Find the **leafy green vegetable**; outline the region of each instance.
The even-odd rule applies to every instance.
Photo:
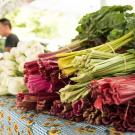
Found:
[[[132,10],[132,6],[128,5],[124,5],[126,6],[107,6],[103,7],[99,10],[95,12],[87,14],[84,16],[82,18],[79,23],[79,24],[76,29],[78,33],[78,35],[72,40],[74,41],[79,40],[81,41],[85,39],[85,41],[80,43],[80,47],[82,44],[83,48],[83,49],[92,47],[104,43],[108,41],[111,41],[120,37],[132,30],[134,29],[135,19],[135,13],[129,13],[128,11]],[[125,46],[118,50],[119,52],[123,52],[128,49],[135,48],[135,41],[132,41],[132,43],[125,47]]]
[[[124,26],[126,29],[126,26],[128,22],[128,18],[132,16],[135,14],[130,15],[126,13],[126,11],[131,10],[132,10],[132,6],[128,5],[125,6],[107,6],[103,7],[99,10],[93,13],[87,14],[80,20],[79,25],[76,29],[77,30],[79,34],[76,36],[75,40],[78,39],[83,39],[87,37],[87,38],[91,40],[92,39],[96,38],[105,37],[107,38],[108,34],[110,34],[109,36],[110,38],[112,33],[114,36],[114,32],[111,31],[113,31],[117,29],[119,29],[116,31],[123,30],[119,33],[122,33],[123,35],[125,32]],[[117,34],[116,33],[115,39],[118,38]],[[121,34],[119,36],[120,38]]]

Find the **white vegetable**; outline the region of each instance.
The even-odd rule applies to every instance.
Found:
[[[38,54],[43,53],[45,48],[40,44],[37,42],[33,41],[28,43],[24,42],[19,42],[19,44],[15,47],[11,49],[10,54],[9,52],[5,52],[3,55],[3,60],[0,60],[0,95],[11,94],[15,95],[19,93],[19,92],[23,92],[27,90],[25,85],[24,82],[23,74],[21,74],[24,70],[24,66],[25,62],[33,61],[34,60],[38,58]],[[21,76],[23,77],[20,77]]]
[[[17,71],[15,70],[10,70],[5,68],[3,72],[7,74],[9,76],[16,76]]]
[[[24,82],[24,78],[22,77],[10,77],[8,80],[8,92],[11,94],[15,95],[19,93],[19,92],[23,92],[27,90],[25,85]]]
[[[17,58],[22,56],[23,55],[25,54],[23,53],[18,49],[20,48],[17,48],[15,55],[16,60]]]
[[[0,85],[4,86],[8,86],[8,79],[9,77],[7,73],[4,72],[0,74],[0,78],[1,82],[0,80]]]
[[[14,55],[12,55],[12,54],[8,52],[4,52],[3,55],[3,59],[6,60],[10,60],[14,61],[15,59]]]
[[[16,70],[17,68],[17,63],[9,60],[5,60],[4,63],[4,67],[5,65],[4,69],[12,70]]]
[[[45,50],[44,45],[43,47],[40,43],[34,42],[34,45],[33,43],[30,47],[29,45],[30,48],[25,50],[25,52],[24,52],[27,57],[30,57],[32,55],[36,57],[39,55],[37,54],[44,53],[44,48]]]
[[[0,73],[3,72],[4,66],[5,68],[4,64],[4,60],[0,60]]]
[[[17,47],[20,51],[20,52],[24,53],[27,47],[27,45],[28,43],[21,41],[20,41],[17,46]]]
[[[27,57],[25,60],[25,62],[29,62],[37,59],[37,58],[30,56],[32,57]]]
[[[21,56],[17,58],[16,57],[16,62],[20,64],[25,62],[26,57],[23,55]]]
[[[10,50],[10,54],[13,55],[16,53],[17,48],[15,47],[14,47]]]
[[[20,63],[18,67],[18,69],[22,74],[24,70],[24,63]]]
[[[31,48],[29,46],[33,45],[32,42],[30,42],[20,41],[17,46],[17,48],[21,48],[19,49],[23,51],[27,48]]]
[[[1,95],[5,95],[9,94],[8,89],[6,86],[0,85],[0,95],[3,96]]]

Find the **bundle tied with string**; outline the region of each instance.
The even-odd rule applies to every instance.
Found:
[[[109,46],[113,53],[116,54],[115,50],[114,49],[110,43],[106,43],[107,46]]]
[[[96,80],[91,81],[90,85],[91,89],[91,97],[95,99],[94,106],[98,109],[102,110],[103,105],[118,105],[126,103],[135,98],[135,86],[134,88],[135,80],[135,74],[131,74],[133,75],[122,76],[114,77],[107,77],[102,79]]]
[[[71,48],[67,46],[64,47],[67,49],[67,52],[73,52]]]
[[[119,54],[114,52],[117,50],[118,50],[124,46],[128,43],[133,40],[133,35],[134,35],[133,31],[130,32],[119,38],[110,42],[94,47],[86,49],[79,51],[71,51],[69,46],[67,47],[70,52],[66,53],[60,53],[55,56],[58,60],[58,65],[60,69],[65,76],[69,76],[74,74],[78,72],[79,69],[77,68],[81,66],[80,72],[81,71],[83,71],[82,68],[83,65],[82,65],[85,61],[83,58],[82,61],[80,61],[80,57],[84,57],[89,55],[94,52],[92,51],[94,50],[96,52],[100,52],[89,59],[96,59],[103,60],[111,58]],[[89,65],[85,64],[86,66],[87,67],[83,69],[85,70],[88,66]],[[78,56],[79,60],[76,60],[76,56],[77,58]],[[108,56],[109,57],[104,57],[104,55]],[[77,62],[80,62],[79,64],[75,63]],[[99,64],[99,61],[98,62]],[[95,65],[95,62],[94,63]]]
[[[111,45],[112,44],[107,43],[107,44],[111,49],[114,54],[116,54],[115,50],[114,49]],[[124,60],[125,68],[125,73],[127,68],[126,67],[126,65],[127,65],[125,56],[123,54],[122,56]]]
[[[126,59],[124,55],[122,55],[124,61],[125,69],[125,73],[127,70],[127,64]]]

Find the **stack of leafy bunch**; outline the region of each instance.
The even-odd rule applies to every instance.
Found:
[[[92,47],[108,41],[111,41],[120,37],[129,31],[133,28],[134,28],[135,14],[135,13],[131,13],[127,12],[132,10],[132,6],[128,5],[124,6],[113,6],[111,7],[107,6],[103,7],[99,10],[95,12],[87,14],[84,16],[82,18],[79,23],[78,27],[76,29],[78,33],[78,34],[73,40],[73,41],[80,40],[78,41],[83,41],[83,40],[85,41],[81,43],[87,45],[86,47]],[[133,43],[129,45],[132,47]],[[129,48],[129,47],[130,46],[126,47]]]
[[[38,60],[33,61],[25,63],[24,67],[24,71],[25,77],[24,76],[25,83],[29,91],[29,93],[22,93],[18,95],[17,107],[19,107],[25,110],[28,110],[32,108],[37,110],[40,111],[44,110],[46,107],[47,111],[51,106],[54,100],[56,100],[60,99],[60,98],[57,92],[58,92],[58,90],[62,88],[67,84],[70,82],[69,78],[62,75],[60,70],[59,69],[56,59],[50,58],[49,58],[48,54],[41,54],[40,56],[39,54]],[[34,107],[33,105],[34,102]],[[30,98],[31,97],[33,98]],[[30,106],[32,107],[29,107]]]
[[[134,84],[135,76],[134,74],[135,70],[134,36],[135,18],[135,13],[128,13],[127,11],[133,8],[129,6],[108,6],[102,8],[96,12],[85,15],[81,20],[77,28],[78,34],[72,43],[64,48],[61,49],[56,52],[44,54],[39,54],[37,60],[25,63],[24,68],[24,75],[25,83],[29,92],[27,93],[20,93],[17,97],[17,107],[25,110],[29,110],[33,109],[39,111],[47,110],[49,114],[59,116],[59,117],[76,121],[85,121],[92,124],[99,124],[114,126],[117,130],[124,131],[135,131],[134,109],[135,103],[135,82]]]

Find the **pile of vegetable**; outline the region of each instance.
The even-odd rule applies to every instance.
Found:
[[[23,92],[27,91],[27,89],[25,85],[23,76],[24,68],[23,70],[24,64],[24,63],[29,61],[34,60],[36,59],[38,54],[40,53],[44,53],[45,48],[43,46],[36,42],[30,42],[24,43],[26,42],[20,42],[17,47],[13,48],[12,48],[10,52],[5,52],[3,53],[3,57],[0,61],[0,95],[12,94],[15,95],[19,93],[19,92]]]
[[[17,96],[17,101],[16,105],[19,109],[20,108],[25,111],[33,110],[37,110],[39,112],[45,110],[49,110],[51,107],[54,100],[58,100],[59,98],[58,94],[56,92],[55,94],[51,93],[41,93],[35,94],[19,93]]]
[[[135,132],[135,120],[133,114],[134,114],[135,106],[134,107],[135,103],[135,74],[131,74],[131,75],[122,76],[114,77],[107,77],[102,79],[96,80],[91,81],[89,85],[90,85],[89,90],[90,90],[91,100],[92,98],[94,108],[100,111],[100,122],[106,125],[111,125],[115,127],[117,129],[123,131],[130,131]]]
[[[135,84],[134,85],[135,74],[130,75],[115,77],[107,77],[102,79],[96,80],[91,81],[89,85],[90,97],[87,98],[89,99],[91,104],[83,113],[83,117],[85,121],[91,124],[104,125],[109,125],[115,127],[116,129],[124,132],[127,131],[135,132],[135,120],[133,114],[134,116],[135,104],[135,100],[134,96]]]
[[[133,115],[135,112],[135,61],[134,41],[135,13],[129,13],[128,10],[132,10],[132,6],[108,6],[102,8],[96,12],[85,15],[81,20],[77,28],[78,34],[72,43],[64,48],[61,49],[56,52],[46,54],[42,53],[38,55],[38,59],[24,63],[24,79],[28,92],[18,94],[16,103],[18,108],[22,108],[24,110],[33,110],[42,111],[46,110],[49,114],[59,116],[59,117],[76,121],[85,121],[91,124],[112,126],[121,131],[128,131],[135,132],[135,120]]]
[[[42,54],[38,56],[38,60],[25,63],[24,67],[25,81],[27,87],[30,93],[19,93],[17,100],[17,107],[26,110],[33,110],[42,111],[46,110],[49,114],[59,116],[59,117],[76,121],[86,121],[92,124],[106,124],[104,119],[110,119],[107,117],[113,114],[104,115],[106,114],[105,108],[110,114],[112,106],[117,106],[116,109],[119,109],[119,107],[123,106],[123,112],[126,112],[128,102],[133,100],[134,88],[129,92],[124,91],[123,94],[125,94],[123,98],[118,94],[120,99],[119,104],[114,102],[113,103],[114,99],[110,97],[117,98],[115,94],[120,91],[124,84],[124,88],[134,87],[134,82],[135,76],[130,76],[112,77],[99,80],[92,80],[98,78],[105,76],[111,76],[127,74],[131,73],[135,71],[135,64],[134,60],[135,56],[132,50],[127,51],[126,53],[120,54],[112,52],[111,48],[107,47],[107,43],[97,47],[101,49],[99,52],[99,50],[94,49],[95,47],[88,51],[84,50],[83,51],[71,52],[71,57],[73,53],[78,54],[86,51],[83,55],[79,55],[74,57],[72,62],[69,65],[69,67],[77,62],[76,58],[80,64],[84,57],[86,61],[78,68],[79,64],[75,67],[77,68],[74,73],[67,76],[60,70],[59,60],[64,59],[64,60],[68,57],[70,57],[69,53],[64,53],[55,55],[47,54]],[[134,128],[132,128],[132,125],[123,127],[119,125],[112,123],[114,122],[118,122],[124,119],[122,118],[115,121],[108,122],[107,124],[114,125],[117,130],[126,131],[134,131]],[[120,42],[117,45],[120,47],[126,45],[127,42],[133,40],[133,32],[130,32],[122,37],[111,42],[115,43],[122,40],[130,34],[130,40],[122,43]],[[113,87],[110,92],[106,91],[111,87],[107,84],[109,83],[115,86],[115,90],[117,84],[117,91],[113,94]],[[107,51],[101,51],[103,48],[107,48]],[[106,89],[103,83],[105,83],[108,87]],[[107,101],[111,104],[104,104],[104,100],[106,103]],[[99,86],[100,89],[97,88],[101,81],[101,86]],[[128,93],[128,100],[126,97]],[[88,66],[84,63],[87,62]],[[101,91],[101,87],[104,89]],[[119,86],[120,81],[121,85]],[[60,57],[56,57],[59,55]],[[103,54],[105,55],[98,55]]]
[[[24,68],[25,82],[27,87],[29,91],[29,93],[51,93],[56,92],[60,89],[64,87],[64,86],[70,82],[69,78],[62,75],[60,70],[59,69],[58,65],[56,60],[51,58],[46,57],[46,54],[38,57],[40,58],[36,61],[29,62],[25,63]]]
[[[96,98],[95,105],[96,108],[102,110],[102,106],[107,104],[108,105],[113,105],[111,104],[119,105],[127,102],[135,98],[135,86],[134,88],[135,80],[135,74],[127,76],[110,77],[109,77],[98,80],[95,80],[91,82],[91,92],[92,92],[91,96],[95,98]],[[99,103],[101,104],[98,104]]]
[[[58,55],[54,56],[58,58],[58,62],[59,66],[62,71],[64,75],[68,76],[72,74],[74,74],[79,71],[82,73],[84,73],[90,71],[93,66],[101,62],[106,59],[111,58],[115,56],[119,56],[115,53],[115,50],[117,50],[122,47],[126,45],[133,40],[134,36],[134,34],[132,31],[119,38],[110,42],[108,42],[104,44],[92,48],[79,51],[77,51],[69,53],[65,53],[57,54]]]

